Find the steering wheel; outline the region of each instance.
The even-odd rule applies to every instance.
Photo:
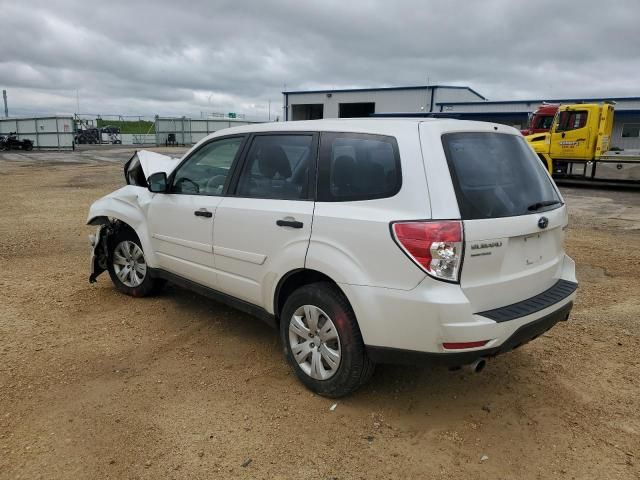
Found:
[[[206,185],[205,190],[208,194],[215,194],[220,193],[223,186],[225,182],[227,175],[216,175],[208,181]]]
[[[192,180],[186,177],[180,177],[175,183],[175,187],[182,193],[188,193],[190,192],[185,192],[183,188],[183,184],[187,183],[192,185],[194,190],[196,194],[198,194],[200,190],[200,188],[198,184]]]

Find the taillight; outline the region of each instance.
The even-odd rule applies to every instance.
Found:
[[[409,221],[392,223],[392,232],[397,243],[409,257],[420,267],[430,275],[439,279],[456,282],[459,280],[459,273],[462,255],[463,241],[462,221]]]

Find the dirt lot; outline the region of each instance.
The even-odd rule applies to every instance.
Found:
[[[497,358],[479,375],[436,368],[379,367],[370,385],[350,397],[335,402],[309,393],[296,381],[283,360],[275,332],[249,316],[171,286],[159,298],[133,299],[116,292],[106,274],[94,285],[88,284],[87,208],[92,201],[123,184],[121,164],[131,151],[119,149],[58,154],[2,154],[0,167],[0,478],[320,478],[454,478],[531,479],[640,478],[640,192],[564,189],[571,213],[567,250],[577,262],[581,286],[573,316],[536,341],[512,353]]]

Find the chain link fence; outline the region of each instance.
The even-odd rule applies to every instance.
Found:
[[[146,116],[79,114],[64,116],[50,116],[0,119],[0,137],[15,133],[19,140],[28,139],[32,141],[35,149],[73,150],[77,144],[117,144],[139,146],[193,145],[210,134],[225,128],[262,122],[246,119],[241,113],[230,118],[227,114],[214,114],[208,113],[205,118]]]
[[[237,126],[247,125],[261,122],[234,118],[216,119],[194,119],[186,117],[158,117],[155,118],[155,129],[156,145],[191,145],[196,143],[204,138],[208,135],[222,129]]]

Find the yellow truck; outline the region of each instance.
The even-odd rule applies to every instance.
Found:
[[[560,105],[548,132],[532,134],[525,137],[555,179],[577,183],[595,183],[617,185],[640,185],[640,150],[618,150],[610,146],[614,114],[614,103],[600,103]]]

